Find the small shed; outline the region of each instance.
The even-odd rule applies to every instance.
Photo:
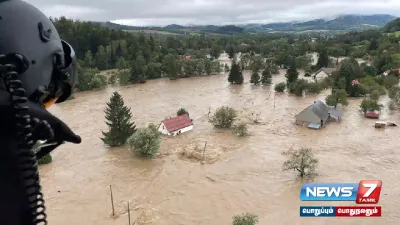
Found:
[[[163,134],[175,136],[188,131],[193,130],[193,123],[188,114],[184,114],[176,117],[166,119],[162,121],[158,127],[158,131],[162,133]]]

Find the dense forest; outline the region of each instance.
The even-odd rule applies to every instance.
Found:
[[[358,32],[351,32],[333,37],[321,35],[317,37],[315,41],[311,41],[311,36],[279,33],[269,34],[253,34],[245,33],[233,35],[181,35],[177,36],[165,35],[146,35],[141,33],[137,34],[108,28],[96,23],[77,21],[61,18],[52,19],[61,36],[74,47],[79,59],[80,73],[77,89],[82,91],[102,87],[109,83],[119,82],[121,84],[142,83],[149,79],[165,77],[176,79],[185,77],[210,75],[229,70],[230,65],[221,65],[217,59],[224,50],[232,59],[240,52],[240,69],[263,69],[259,62],[264,65],[276,65],[285,68],[295,64],[297,69],[304,69],[307,73],[311,73],[322,67],[337,67],[339,62],[331,59],[341,57],[360,58],[369,61],[371,65],[363,65],[348,69],[353,71],[361,71],[351,77],[360,78],[366,75],[375,76],[389,70],[400,67],[400,37],[383,32],[397,30],[395,20],[381,30],[370,30]],[[318,64],[312,67],[309,53],[318,52],[320,56]],[[117,73],[109,77],[102,76],[100,70],[119,69]]]

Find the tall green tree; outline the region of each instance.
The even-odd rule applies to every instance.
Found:
[[[102,70],[109,69],[110,63],[109,65],[110,59],[110,57],[109,52],[107,52],[105,47],[101,45],[98,48],[97,55],[96,53],[95,60],[96,64],[98,69]]]
[[[228,78],[228,82],[230,82],[232,84],[242,84],[244,80],[242,72],[239,65],[234,61],[233,60],[230,72]]]
[[[130,110],[131,109],[124,105],[123,97],[117,92],[114,92],[111,97],[109,102],[107,102],[107,106],[105,110],[106,117],[106,123],[109,128],[107,132],[102,132],[103,136],[101,139],[107,146],[114,147],[124,145],[129,137],[136,131],[136,127],[133,122],[131,122],[132,115]]]
[[[297,81],[299,74],[298,70],[297,72],[296,62],[293,60],[291,63],[291,64],[285,76],[287,79],[287,84],[288,86],[292,83],[296,81]]]
[[[263,85],[267,85],[272,83],[272,77],[270,71],[268,67],[266,67],[263,71],[262,73],[261,82]]]
[[[94,68],[96,67],[96,63],[94,58],[93,57],[92,53],[89,49],[85,54],[85,56],[81,66],[87,68]]]
[[[328,51],[326,49],[322,49],[322,50],[319,54],[319,58],[317,64],[318,68],[327,67],[328,67],[329,63],[329,58]]]
[[[153,37],[151,36],[150,35],[149,41],[149,43],[148,41],[151,51],[154,52],[155,50],[155,41]]]
[[[336,108],[338,104],[340,104],[346,106],[348,105],[347,96],[348,95],[346,91],[342,89],[340,90],[333,89],[331,94],[326,97],[326,104],[335,108]]]
[[[379,42],[375,39],[372,39],[368,48],[369,51],[377,50],[379,46],[378,43]]]
[[[211,47],[210,53],[211,57],[215,58],[213,59],[218,59],[222,51],[221,47],[217,44],[213,44],[212,49]]]
[[[228,48],[228,55],[230,59],[233,59],[235,55],[235,50],[233,46],[231,44]]]
[[[260,76],[258,72],[257,71],[253,71],[251,76],[250,83],[255,84],[253,85],[258,85],[260,82]]]
[[[143,55],[139,52],[137,55],[136,60],[132,62],[131,71],[131,81],[134,83],[145,83],[147,79],[147,68],[145,60]]]
[[[168,54],[164,59],[165,70],[168,76],[171,80],[175,80],[179,78],[180,70],[180,66],[177,61],[177,56],[170,54]]]
[[[117,61],[116,64],[116,68],[119,70],[127,69],[129,68],[129,64],[124,58],[120,57]]]
[[[338,76],[335,77],[334,88],[337,89],[344,89],[348,93],[350,97],[357,97],[365,95],[364,91],[360,85],[352,83],[363,76],[363,72],[361,70],[357,61],[353,59],[347,59],[343,61],[339,71]]]

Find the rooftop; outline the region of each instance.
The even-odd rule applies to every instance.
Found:
[[[166,119],[162,121],[168,132],[171,132],[193,125],[193,123],[189,117],[188,114],[184,114],[184,115],[179,116],[167,119]]]

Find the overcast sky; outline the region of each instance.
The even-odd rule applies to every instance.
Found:
[[[330,18],[342,14],[388,14],[400,16],[400,0],[25,0],[43,11],[46,15],[54,17],[64,16],[71,18],[83,20],[102,21],[112,21],[122,24],[139,26],[154,25],[162,26],[174,23],[183,25],[192,24],[210,24],[219,25],[228,24],[261,23],[299,21],[322,18]]]

